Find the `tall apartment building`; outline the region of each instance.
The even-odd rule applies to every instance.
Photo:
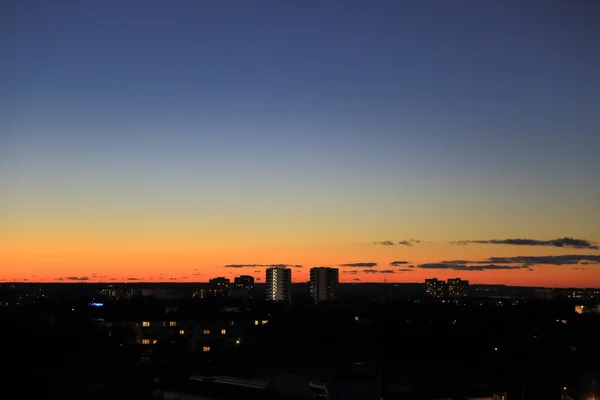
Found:
[[[470,281],[462,280],[459,278],[452,279],[448,279],[447,285],[448,289],[448,297],[464,297],[468,296],[469,282]]]
[[[425,279],[425,293],[427,296],[440,298],[445,296],[446,290],[446,283],[442,280],[438,280],[437,278]]]
[[[254,277],[249,275],[242,275],[234,278],[234,283],[231,289],[230,296],[238,298],[250,299],[253,297],[254,289]]]
[[[209,280],[209,286],[208,291],[209,295],[214,296],[228,296],[230,287],[230,280],[224,277],[217,277]]]
[[[316,267],[310,269],[310,295],[316,303],[333,300],[337,297],[339,280],[339,270],[336,268],[322,267]]]
[[[273,267],[266,270],[266,299],[269,301],[276,301],[291,302],[291,285],[292,273],[291,269],[283,267]]]

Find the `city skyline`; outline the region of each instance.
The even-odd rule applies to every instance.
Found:
[[[598,2],[552,2],[545,7],[516,1],[489,3],[465,1],[461,7],[436,1],[378,1],[282,2],[266,0],[259,5],[215,1],[79,2],[67,0],[56,7],[35,6],[29,2],[12,2],[4,7],[0,50],[8,61],[0,64],[2,83],[0,117],[0,281],[48,282],[207,281],[212,277],[248,274],[263,279],[268,265],[293,265],[293,281],[307,281],[311,266],[339,267],[342,282],[392,282],[422,282],[428,278],[460,278],[479,283],[558,287],[600,287],[600,134],[600,68]]]

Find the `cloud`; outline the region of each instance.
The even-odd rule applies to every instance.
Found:
[[[572,270],[585,270],[588,268],[582,267],[573,267]]]
[[[456,263],[442,262],[440,263],[431,263],[421,264],[416,267],[423,269],[446,269],[456,271],[471,271],[500,270],[520,270],[525,269],[530,267],[526,266],[488,264],[467,265],[460,263]]]
[[[342,271],[342,273],[347,274],[353,274],[355,275],[359,272],[355,270],[348,270],[346,271]]]
[[[75,281],[88,281],[89,279],[89,277],[85,276],[78,277],[76,276],[69,276],[71,277],[67,277],[66,280]]]
[[[203,274],[201,273],[193,273],[192,276],[200,276]]]
[[[394,242],[389,240],[384,240],[386,241],[377,241],[372,243],[385,246],[394,246],[395,244]]]
[[[369,269],[361,271],[362,273],[369,274],[376,274],[380,272],[377,270],[370,270]]]
[[[133,277],[129,277],[128,279],[127,277],[127,281],[138,281],[141,279]]]
[[[597,244],[588,240],[582,239],[578,239],[567,237],[550,240],[524,239],[519,238],[511,239],[472,240],[464,240],[451,242],[451,243],[460,245],[475,244],[488,244],[505,245],[528,246],[543,246],[567,248],[586,249],[599,249]]]
[[[359,262],[357,263],[339,264],[339,266],[344,267],[355,267],[362,268],[360,267],[371,268],[376,267],[378,264],[374,262]]]
[[[303,266],[298,264],[228,264],[223,267],[228,268],[254,268],[258,267],[273,268],[271,267],[280,268],[286,267],[289,268],[303,268]]]
[[[414,270],[410,268],[402,268],[397,270],[400,272],[411,272]]]
[[[393,274],[396,272],[390,269],[387,270],[380,270],[377,272],[384,274]]]
[[[533,265],[545,264],[554,265],[571,265],[586,262],[594,264],[600,263],[600,255],[560,255],[558,256],[528,256],[504,257],[490,257],[487,262],[494,263],[519,263]]]
[[[442,261],[442,263],[451,264],[522,264],[525,266],[530,266],[546,264],[551,265],[571,265],[580,264],[585,265],[600,264],[600,255],[561,255],[557,256],[525,256],[503,257],[491,257],[483,261],[463,260],[448,260]]]
[[[360,281],[360,278],[354,278],[351,280],[356,281]]]
[[[410,262],[406,261],[401,261],[397,260],[399,261],[393,261],[388,264],[391,266],[398,266],[408,264],[410,264]]]
[[[408,246],[409,247],[413,247],[414,244],[418,244],[421,243],[421,240],[409,239],[407,240],[400,241],[399,240],[398,245]]]
[[[63,281],[65,279],[63,277],[59,277],[55,280],[59,281]]]

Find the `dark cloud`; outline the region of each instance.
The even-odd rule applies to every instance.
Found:
[[[63,281],[65,279],[63,277],[59,277],[55,280],[59,281]]]
[[[389,240],[384,240],[386,241],[377,241],[372,243],[385,246],[394,246],[395,244],[394,242]]]
[[[588,268],[582,267],[573,267],[572,270],[585,270]]]
[[[368,270],[363,270],[360,272],[367,274],[376,274],[380,272],[378,270],[366,269]]]
[[[398,245],[408,246],[411,247],[415,244],[417,244],[421,243],[421,240],[409,239],[407,240],[400,241],[399,240]]]
[[[355,270],[348,270],[346,271],[342,271],[342,273],[347,274],[356,274],[359,272]]]
[[[504,257],[491,257],[483,261],[467,260],[445,260],[441,263],[448,264],[521,264],[524,266],[530,266],[546,264],[553,265],[570,265],[581,264],[585,265],[596,264],[600,264],[600,255],[561,255],[557,256],[526,256]]]
[[[277,267],[284,268],[282,267],[293,268],[301,268],[304,266],[297,264],[228,264],[223,267],[228,268],[254,268],[259,267],[268,268]]]
[[[521,270],[527,268],[521,265],[518,266],[514,265],[481,264],[473,265],[467,265],[460,263],[454,263],[442,262],[440,263],[428,263],[419,265],[416,267],[423,269],[446,269],[456,271],[471,271],[478,272],[476,271],[495,270]]]
[[[131,277],[126,279],[128,280],[126,281],[137,281],[141,280],[139,278]]]
[[[351,280],[356,281],[360,281],[360,278],[354,278]]]
[[[410,268],[402,268],[397,271],[402,272],[411,272],[414,270]]]
[[[374,262],[359,262],[357,263],[339,264],[339,266],[344,267],[355,267],[362,268],[360,267],[372,268],[377,266],[378,264]]]
[[[174,281],[178,279],[179,278],[173,277],[169,278],[170,281]]]
[[[396,272],[393,270],[389,269],[387,270],[380,270],[377,272],[384,274],[393,274]]]
[[[66,280],[75,281],[88,281],[89,279],[89,277],[85,276],[78,277],[76,276],[69,276],[71,277],[67,277]]]
[[[550,240],[524,239],[519,238],[513,239],[502,239],[480,240],[465,240],[452,242],[452,243],[461,245],[472,244],[500,244],[505,245],[528,246],[540,246],[561,247],[583,249],[599,249],[597,244],[588,240],[582,239],[578,239],[567,237]]]
[[[180,277],[179,279],[188,279],[188,276],[182,276],[184,277]]]
[[[518,263],[532,265],[546,264],[555,265],[569,265],[578,264],[583,262],[600,263],[600,255],[560,255],[558,256],[531,256],[501,257],[490,257],[487,261],[491,263],[500,263],[505,264]]]
[[[410,262],[406,261],[393,261],[388,264],[391,266],[398,266],[408,264],[410,264]]]

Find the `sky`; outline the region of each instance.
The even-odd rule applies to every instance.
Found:
[[[212,277],[251,274],[263,280],[265,265],[294,264],[293,281],[307,280],[310,266],[336,266],[344,282],[418,282],[431,277],[460,277],[478,283],[565,287],[600,287],[600,45],[600,4],[596,1],[476,1],[238,0],[89,0],[7,0],[0,8],[0,281],[205,281]]]

